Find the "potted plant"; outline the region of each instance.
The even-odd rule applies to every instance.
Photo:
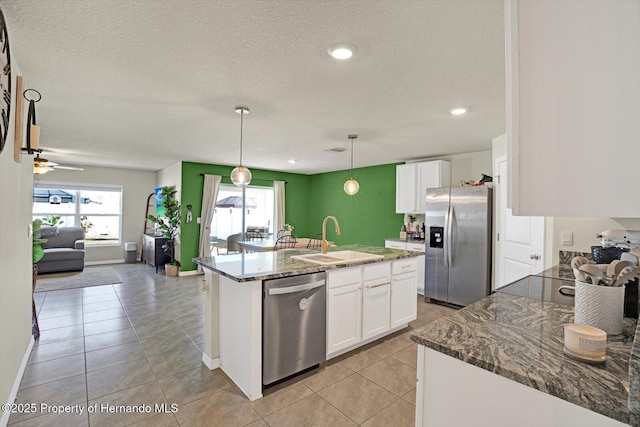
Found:
[[[61,220],[61,216],[48,216],[43,218],[42,219],[42,225],[54,227],[60,225],[62,225],[65,221]]]
[[[291,235],[292,232],[294,228],[295,227],[288,223],[285,223],[283,226],[284,234],[287,235]]]
[[[38,270],[37,263],[44,257],[44,250],[42,246],[48,239],[41,238],[40,228],[42,227],[42,220],[36,218],[32,223],[32,261],[33,265],[32,282],[32,334],[34,339],[38,339],[40,334],[39,327],[37,319],[35,303],[33,296],[36,286]]]
[[[178,270],[180,266],[180,262],[175,259],[175,245],[180,229],[180,217],[181,213],[180,206],[175,196],[177,191],[174,186],[166,186],[161,188],[161,210],[162,214],[157,216],[152,215],[148,215],[149,220],[157,224],[158,228],[167,241],[162,247],[169,256],[171,260],[165,266],[165,271],[167,276],[174,277],[178,275]]]

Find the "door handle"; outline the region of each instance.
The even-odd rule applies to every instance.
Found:
[[[448,233],[450,218],[450,206],[449,206],[445,215],[444,226],[443,246],[444,256],[444,266],[447,267],[449,266],[448,254],[449,244],[448,237]]]
[[[451,266],[453,265],[452,253],[453,237],[452,235],[453,231],[453,225],[455,214],[454,207],[450,205],[449,212],[449,217],[447,234],[448,242],[449,240],[447,247],[448,265]]]
[[[539,254],[531,254],[529,257],[530,259],[535,260],[540,260],[540,258],[541,258]]]

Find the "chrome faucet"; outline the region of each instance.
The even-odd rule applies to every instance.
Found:
[[[337,218],[334,216],[327,216],[324,220],[322,226],[322,254],[327,254],[328,242],[326,239],[326,229],[327,223],[329,219],[333,220],[333,221],[335,225],[336,234],[339,235],[341,234],[339,224]]]

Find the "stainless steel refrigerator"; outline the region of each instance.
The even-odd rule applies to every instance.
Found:
[[[427,189],[425,221],[427,235],[425,241],[425,299],[437,300],[461,306],[466,306],[490,294],[491,286],[492,208],[492,189],[485,186],[466,186]]]

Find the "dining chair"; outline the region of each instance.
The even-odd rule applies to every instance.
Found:
[[[286,249],[295,248],[297,242],[297,238],[295,236],[291,235],[283,235],[277,239],[275,244],[274,247],[274,251],[277,251],[282,249]]]
[[[210,235],[209,237],[210,249],[210,255],[213,255],[214,248],[217,256],[218,254],[219,256],[219,241],[217,237],[218,236],[214,236]]]
[[[227,241],[227,253],[236,252],[240,252],[240,248],[237,242],[240,241],[241,237],[241,233],[239,233],[228,236]]]
[[[307,244],[307,249],[312,249],[321,248],[322,244],[322,233],[317,233],[313,235],[312,235]]]
[[[249,241],[262,240],[264,239],[264,236],[260,232],[251,230],[253,231],[247,231],[245,234],[245,240]]]
[[[282,229],[278,231],[277,234],[276,238],[278,239],[283,236],[286,235],[287,230],[286,229]]]

